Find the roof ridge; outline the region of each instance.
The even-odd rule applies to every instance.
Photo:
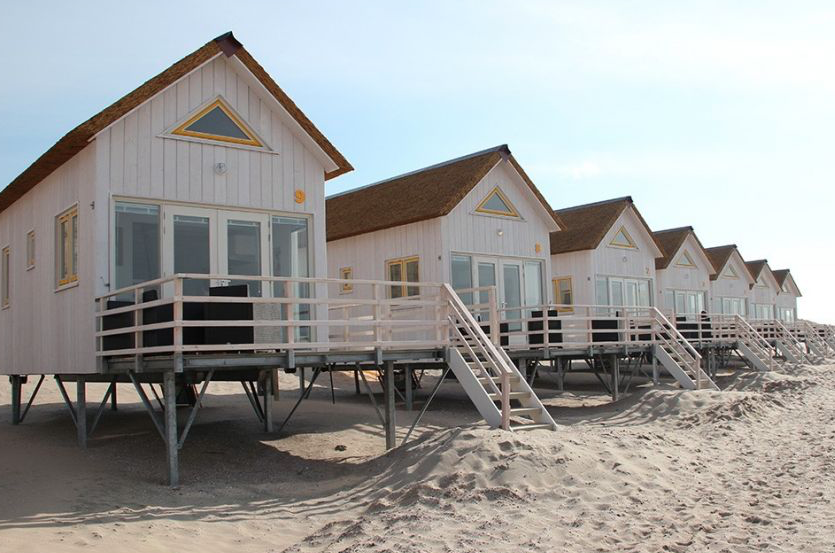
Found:
[[[631,203],[635,203],[630,195],[621,197],[598,201],[569,207],[555,210],[557,213],[570,211],[602,205],[612,203],[627,201]]]
[[[336,193],[326,197],[326,200],[346,195],[376,186],[431,170],[446,166],[494,152],[503,152],[510,156],[510,151],[507,144],[503,144],[494,147],[475,152],[452,159],[418,169],[401,174],[348,190]]]
[[[689,226],[685,226],[672,228],[653,231],[653,234],[658,234],[671,232],[688,230],[689,231],[694,231],[694,227],[687,225]]]

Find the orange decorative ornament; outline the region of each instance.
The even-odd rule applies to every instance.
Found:
[[[306,196],[304,191],[303,190],[297,189],[294,194],[294,198],[296,203],[300,204],[304,202]]]

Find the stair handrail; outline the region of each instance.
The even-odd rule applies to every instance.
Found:
[[[481,372],[487,379],[493,392],[497,394],[501,394],[501,392],[492,379],[493,375],[490,372],[488,367],[485,367],[483,363],[478,358],[475,352],[466,340],[466,338],[461,331],[452,316],[448,316],[448,320],[459,341],[463,344],[467,350],[467,352],[477,365]],[[477,344],[478,349],[484,353],[488,363],[494,365],[496,365],[489,360],[489,356],[484,352],[484,348],[478,342]]]
[[[702,389],[702,376],[701,361],[702,357],[698,352],[661,311],[655,307],[652,307],[650,312],[653,313],[655,321],[659,323],[675,340],[664,336],[665,332],[660,332],[655,328],[656,340],[659,336],[667,345],[673,345],[675,351],[676,346],[682,351],[676,351],[681,359],[687,365],[691,365],[687,368],[696,376],[696,385],[697,389]],[[691,359],[687,359],[682,353],[690,355]]]
[[[796,322],[802,326],[804,334],[807,340],[811,341],[819,350],[824,356],[828,350],[828,346],[816,329],[809,321],[803,320]]]
[[[775,320],[770,321],[781,336],[785,337],[788,345],[796,350],[799,355],[801,362],[808,356],[804,353],[800,343],[795,337],[780,321],[775,319]]]
[[[486,334],[458,295],[448,283],[444,283],[442,287],[447,296],[448,305],[452,308],[460,321],[464,323],[469,334],[473,336],[477,343],[480,342],[479,347],[497,371],[501,382],[501,427],[508,431],[510,427],[510,377],[514,371],[506,365],[505,357],[501,356],[500,349],[503,353],[503,348],[498,348]]]
[[[773,351],[773,347],[743,316],[736,314],[733,316],[737,327],[741,329],[749,337],[749,341],[753,342],[757,346],[767,352]]]

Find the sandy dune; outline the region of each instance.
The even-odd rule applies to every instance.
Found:
[[[765,375],[739,371],[721,381],[726,392],[684,392],[668,387],[642,386],[618,404],[610,404],[596,391],[560,394],[547,387],[538,390],[563,426],[560,432],[507,433],[484,428],[455,385],[446,385],[421,425],[419,438],[387,454],[382,454],[382,431],[366,397],[354,395],[351,380],[337,377],[337,404],[331,405],[329,388],[317,389],[282,436],[263,435],[238,387],[216,386],[181,455],[184,488],[173,492],[163,485],[163,446],[138,403],[125,403],[117,414],[108,413],[87,451],[76,448],[72,424],[51,383],[23,426],[0,423],[0,551],[77,551],[93,547],[117,553],[131,551],[351,552],[664,551],[835,551],[835,366],[793,368]],[[292,407],[293,376],[282,377],[284,395],[278,405],[278,418]],[[398,424],[403,433],[414,415],[398,410]],[[126,386],[121,388],[122,401],[136,401]],[[3,383],[0,402],[8,403],[8,385]]]

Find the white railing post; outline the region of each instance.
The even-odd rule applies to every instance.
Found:
[[[134,333],[134,347],[137,351],[134,358],[135,370],[141,370],[141,361],[142,355],[140,351],[143,347],[143,334],[140,328],[142,325],[142,311],[139,306],[141,302],[142,296],[140,287],[134,290],[134,325],[136,329]]]
[[[500,378],[501,380],[501,425],[503,430],[510,430],[510,373],[502,369]]]
[[[174,280],[173,324],[174,322],[173,333],[173,340],[174,352],[181,355],[183,348],[183,283],[183,278],[177,276]]]
[[[295,292],[293,284],[290,280],[284,280],[284,296],[289,300],[286,304],[286,322],[288,323],[286,327],[286,341],[289,346],[295,343],[296,326],[293,324],[295,321],[295,300]]]
[[[488,297],[490,325],[490,339],[496,346],[500,346],[500,326],[497,297],[497,290],[496,286],[490,286],[488,289]]]
[[[382,340],[380,324],[381,314],[381,305],[382,297],[380,284],[373,284],[373,295],[375,302],[373,305],[373,328],[374,342],[379,344]]]

